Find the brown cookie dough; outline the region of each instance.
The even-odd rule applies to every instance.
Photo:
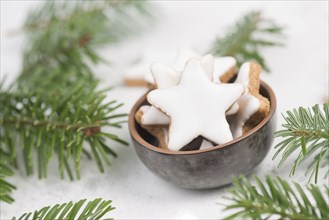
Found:
[[[254,62],[251,62],[250,65],[249,84],[248,88],[250,94],[258,99],[260,103],[260,106],[257,112],[252,115],[247,121],[243,127],[243,134],[247,133],[249,131],[253,128],[269,113],[270,107],[270,103],[268,99],[264,97],[259,93],[260,83],[260,74],[262,70],[260,65]]]
[[[236,74],[237,70],[236,66],[235,66],[231,68],[230,69],[220,76],[220,82],[225,83],[229,83],[233,78]]]
[[[136,87],[139,86],[148,86],[148,84],[144,79],[140,79],[136,78],[135,79],[131,78],[125,78],[124,80],[124,84],[127,86],[135,87],[136,85]]]

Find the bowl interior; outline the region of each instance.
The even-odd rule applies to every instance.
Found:
[[[165,149],[159,148],[157,139],[144,130],[136,121],[134,116],[138,109],[143,105],[149,104],[146,99],[146,96],[148,92],[141,97],[136,103],[132,109],[129,115],[129,119],[128,124],[129,124],[129,128],[132,138],[136,141],[141,145],[151,150],[166,154],[195,154],[202,153],[226,147],[241,140],[257,131],[270,120],[274,113],[276,108],[276,99],[273,91],[265,82],[261,81],[260,90],[260,94],[265,97],[268,98],[271,104],[269,114],[255,127],[247,133],[231,141],[224,144],[218,145],[211,148],[207,148],[202,150],[178,151],[172,151]]]

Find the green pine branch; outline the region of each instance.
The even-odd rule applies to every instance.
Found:
[[[253,60],[259,63],[265,70],[269,72],[269,69],[261,53],[260,54],[260,49],[265,47],[282,46],[283,44],[278,41],[273,39],[274,38],[282,37],[282,30],[283,28],[279,26],[272,21],[268,19],[263,18],[261,13],[257,11],[252,11],[247,14],[239,20],[231,27],[229,32],[224,36],[217,38],[213,44],[211,52],[215,55],[222,56],[232,56],[236,58],[239,66],[245,61]]]
[[[39,178],[43,178],[47,177],[47,169],[49,161],[57,154],[59,165],[59,172],[63,178],[65,171],[70,179],[75,179],[72,170],[71,160],[74,165],[75,173],[77,178],[80,178],[80,163],[83,152],[88,154],[88,144],[93,157],[96,161],[100,171],[104,171],[103,163],[110,164],[109,155],[116,156],[105,140],[110,139],[121,144],[128,144],[112,133],[104,131],[107,127],[120,127],[125,121],[126,114],[118,114],[114,111],[123,105],[114,101],[110,102],[104,102],[106,96],[103,91],[90,93],[84,89],[84,85],[77,84],[74,88],[70,88],[70,92],[49,93],[31,92],[29,93],[4,91],[0,90],[1,117],[0,122],[1,127],[6,128],[0,130],[0,136],[1,150],[10,156],[10,161],[13,166],[16,166],[17,157],[18,151],[22,151],[24,163],[27,175],[33,174],[35,169],[34,167],[36,159],[38,165],[37,168]],[[36,152],[36,158],[34,158],[34,152]]]
[[[24,167],[28,176],[37,171],[39,178],[47,178],[48,162],[56,156],[59,164],[59,172],[61,177],[67,176],[72,180],[80,177],[80,166],[82,155],[94,159],[100,171],[104,172],[104,164],[110,164],[111,156],[116,157],[116,153],[111,148],[113,142],[126,145],[128,143],[114,134],[114,129],[119,128],[126,120],[126,114],[115,113],[123,105],[115,101],[107,101],[106,91],[98,88],[99,80],[94,77],[91,65],[106,61],[96,53],[97,48],[119,41],[132,34],[149,24],[146,20],[150,20],[152,6],[149,2],[141,1],[93,1],[82,0],[78,1],[47,1],[38,8],[30,12],[22,29],[27,35],[27,43],[23,56],[23,68],[16,81],[8,87],[4,87],[4,80],[0,84],[0,151],[8,157],[0,157],[0,179],[4,184],[0,185],[0,200],[7,202],[13,202],[11,191],[16,188],[6,180],[14,168],[18,168],[18,155],[22,155]]]
[[[7,203],[12,203],[14,200],[11,195],[11,194],[16,188],[13,184],[7,181],[6,178],[14,175],[14,172],[11,167],[7,165],[9,162],[9,155],[5,152],[2,151],[2,149],[0,149],[0,201],[3,201]]]
[[[291,184],[284,180],[278,177],[273,178],[269,177],[266,177],[266,182],[262,182],[258,177],[253,177],[256,183],[254,186],[247,178],[243,177],[239,180],[235,179],[232,188],[228,190],[229,195],[225,197],[230,203],[229,205],[225,205],[225,210],[234,210],[234,213],[226,217],[225,219],[243,219],[247,218],[254,219],[288,219],[293,220],[306,219],[310,220],[317,219],[329,219],[329,203],[328,199],[329,195],[329,190],[328,186],[324,186],[324,190],[322,190],[317,186],[313,185],[309,185],[305,191],[298,183]]]
[[[99,198],[89,201],[86,205],[86,199],[83,199],[75,203],[71,202],[61,204],[57,204],[53,206],[48,206],[41,209],[33,212],[25,213],[19,217],[13,217],[12,220],[60,220],[67,219],[90,220],[95,220],[102,219],[106,214],[115,209],[111,204],[113,202],[110,200],[104,200]]]
[[[309,181],[314,177],[315,184],[317,182],[319,170],[322,167],[327,169],[325,175],[328,176],[329,172],[328,166],[329,164],[329,103],[324,103],[321,110],[320,105],[316,105],[311,108],[306,108],[300,107],[291,111],[287,111],[286,116],[283,115],[285,122],[282,130],[275,132],[275,137],[280,137],[284,139],[275,146],[276,152],[273,158],[274,160],[280,154],[282,155],[279,165],[280,166],[289,158],[291,158],[294,152],[298,152],[298,155],[294,162],[290,175],[294,175],[297,168],[301,163],[306,162],[308,158],[312,158],[312,159],[308,166],[306,173],[309,177]]]

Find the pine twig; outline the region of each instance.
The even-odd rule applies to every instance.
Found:
[[[15,164],[17,151],[21,149],[23,153],[24,165],[28,176],[34,173],[34,163],[33,152],[36,151],[38,160],[38,172],[39,178],[43,178],[47,177],[47,167],[50,160],[57,153],[60,174],[64,178],[64,170],[71,179],[75,179],[69,162],[72,158],[74,162],[76,177],[80,179],[80,163],[83,151],[86,147],[85,143],[89,143],[92,152],[101,172],[104,171],[102,160],[109,165],[108,153],[115,157],[116,155],[105,142],[106,139],[110,139],[121,144],[128,144],[114,134],[101,131],[106,127],[120,127],[122,120],[126,115],[112,113],[122,105],[113,101],[104,104],[105,94],[92,92],[85,90],[83,84],[70,89],[70,93],[67,90],[59,91],[55,94],[47,92],[43,93],[36,91],[28,93],[20,92],[0,91],[0,102],[1,106],[0,119],[0,126],[6,129],[0,129],[0,136],[1,150],[10,156],[10,160],[11,164]],[[88,86],[94,91],[96,84]],[[18,142],[21,147],[16,149]]]
[[[15,186],[7,181],[6,180],[7,177],[14,175],[14,173],[12,169],[5,163],[9,161],[10,160],[3,158],[8,156],[3,152],[0,151],[1,155],[0,162],[0,201],[3,201],[7,203],[12,203],[14,200],[11,195],[12,191],[16,189],[16,186]]]
[[[310,108],[306,108],[300,107],[291,111],[287,111],[287,116],[283,116],[285,120],[285,124],[282,125],[285,129],[275,132],[275,137],[280,137],[284,139],[275,146],[276,152],[273,158],[274,159],[282,152],[282,157],[279,166],[280,166],[296,151],[300,151],[294,162],[290,175],[294,175],[295,172],[300,163],[304,162],[313,155],[313,159],[310,163],[306,172],[307,175],[310,175],[309,182],[314,177],[315,184],[317,182],[319,170],[322,167],[326,167],[327,171],[325,175],[328,176],[329,172],[328,166],[329,164],[329,103],[324,103],[321,110],[318,104]]]
[[[111,132],[105,132],[104,128],[120,128],[127,114],[118,114],[113,112],[123,105],[114,101],[107,102],[105,92],[97,89],[99,81],[95,78],[89,65],[107,61],[96,53],[97,47],[107,45],[118,41],[148,25],[151,17],[152,6],[149,2],[139,1],[115,1],[111,0],[97,1],[77,0],[79,1],[47,1],[38,8],[30,12],[22,29],[27,35],[27,46],[24,51],[23,58],[23,68],[16,82],[11,85],[9,89],[5,88],[0,81],[0,149],[2,154],[7,154],[8,158],[0,157],[0,179],[3,183],[0,189],[0,200],[7,202],[13,201],[10,194],[15,187],[4,180],[8,175],[12,174],[10,166],[16,167],[17,152],[22,151],[25,170],[28,175],[34,173],[36,163],[39,178],[47,178],[47,167],[50,160],[56,155],[59,162],[59,172],[62,178],[66,174],[71,179],[80,178],[80,164],[83,153],[89,158],[94,158],[100,171],[104,172],[104,164],[110,164],[109,156],[117,156],[108,144],[107,139],[124,145],[128,143]]]
[[[286,181],[278,177],[266,177],[266,183],[264,183],[257,177],[253,177],[257,185],[253,185],[249,180],[242,176],[240,179],[235,179],[232,188],[228,190],[229,194],[225,198],[232,203],[229,205],[225,205],[225,210],[235,210],[235,212],[225,218],[226,220],[235,219],[243,219],[247,218],[256,219],[287,219],[294,220],[305,219],[309,220],[318,219],[329,219],[329,202],[327,199],[329,195],[329,188],[325,185],[322,193],[318,186],[313,185],[307,186],[307,191],[306,193],[298,183],[294,183],[293,186]]]
[[[240,65],[244,62],[251,60],[258,62],[268,73],[269,69],[262,55],[260,54],[259,49],[265,47],[282,46],[282,44],[278,41],[273,40],[273,36],[274,37],[282,36],[282,28],[270,20],[263,18],[260,12],[256,11],[252,11],[247,14],[243,17],[235,24],[231,28],[229,33],[222,37],[217,38],[213,44],[211,51],[214,55],[223,56],[232,56],[236,58],[238,62],[238,65]]]
[[[41,209],[33,212],[25,213],[17,218],[13,216],[12,220],[29,220],[27,219],[36,220],[44,220],[42,219],[49,220],[68,219],[91,220],[98,220],[104,217],[106,214],[115,209],[111,204],[113,202],[110,200],[104,200],[99,198],[89,201],[86,205],[86,199],[83,199],[75,203],[71,202],[61,204],[57,204],[53,206],[48,206]]]

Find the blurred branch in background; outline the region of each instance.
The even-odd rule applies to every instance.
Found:
[[[248,61],[253,60],[257,62],[263,67],[265,71],[270,71],[263,57],[260,53],[260,49],[264,47],[282,46],[284,45],[280,42],[272,39],[282,37],[282,32],[283,28],[277,25],[274,21],[267,19],[263,18],[262,14],[257,11],[253,11],[248,13],[243,17],[237,21],[237,23],[230,27],[229,32],[225,35],[216,39],[212,46],[211,53],[218,56],[232,56],[236,58],[238,62],[238,65],[240,65],[244,62]]]
[[[85,60],[90,61],[95,64],[106,60],[97,54],[96,49],[102,46],[117,42],[131,36],[151,24],[154,17],[151,13],[154,9],[150,3],[142,1],[83,1],[50,1],[29,13],[23,28],[26,32],[28,37],[28,43],[23,55],[23,69],[18,81],[28,85],[30,87],[43,85],[49,90],[49,85],[44,85],[44,78],[46,74],[53,79],[62,80],[57,85],[64,83],[74,83],[76,79],[90,81],[92,73]],[[52,74],[48,74],[51,69]]]
[[[98,90],[98,82],[89,65],[90,61],[95,64],[106,60],[97,54],[96,49],[101,46],[117,42],[149,25],[153,18],[151,14],[153,8],[151,3],[143,1],[47,1],[38,8],[30,12],[24,25],[23,29],[27,36],[26,48],[23,55],[23,69],[16,82],[7,87],[2,82],[0,86],[0,148],[1,152],[0,163],[0,181],[5,184],[0,185],[0,200],[7,202],[12,202],[11,191],[16,187],[5,181],[6,177],[13,174],[11,167],[17,168],[17,153],[21,151],[27,176],[33,174],[36,163],[39,178],[47,178],[47,167],[50,160],[57,155],[61,177],[66,173],[70,179],[80,178],[80,162],[83,154],[90,158],[94,158],[101,172],[105,171],[103,163],[110,164],[109,155],[117,156],[108,144],[107,139],[122,144],[128,144],[113,133],[113,128],[119,128],[126,119],[126,114],[113,113],[123,104],[112,101],[106,101],[106,90]],[[112,129],[108,132],[104,131],[105,127]],[[72,171],[74,165],[75,176]],[[89,144],[90,150],[86,150]]]

